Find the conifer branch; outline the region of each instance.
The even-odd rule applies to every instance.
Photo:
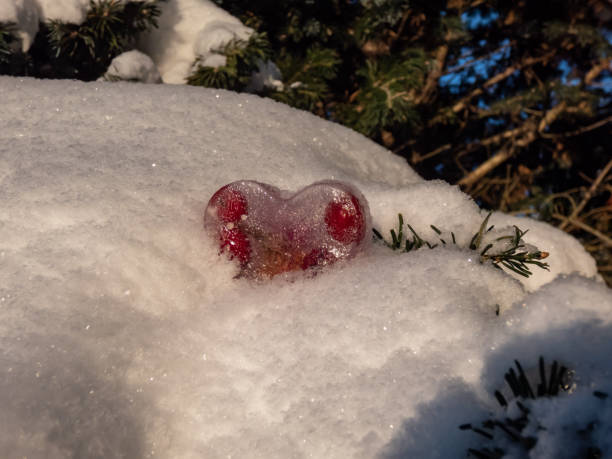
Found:
[[[201,57],[196,58],[194,65],[194,71],[186,79],[187,84],[191,85],[226,89],[243,90],[250,81],[252,73],[258,69],[259,63],[265,61],[270,55],[269,43],[265,33],[254,33],[247,40],[237,39],[232,39],[221,48],[215,51],[226,58],[226,64],[216,67],[204,65]]]
[[[8,62],[9,56],[13,53],[11,49],[11,44],[15,39],[13,32],[17,26],[13,23],[0,23],[0,63]]]
[[[457,427],[463,431],[471,431],[486,439],[488,447],[468,448],[468,456],[485,459],[501,459],[510,452],[513,457],[521,457],[534,456],[529,452],[537,445],[539,432],[547,432],[549,427],[544,419],[538,419],[538,410],[533,410],[531,405],[541,398],[557,397],[563,392],[570,396],[575,385],[573,381],[574,372],[555,360],[550,364],[546,364],[544,358],[540,355],[537,368],[525,371],[518,360],[514,360],[515,368],[510,367],[504,375],[504,380],[511,393],[509,398],[499,390],[495,390],[493,395],[499,404],[505,411],[504,416],[485,420],[477,425],[470,423],[461,424]],[[580,457],[594,459],[602,457],[597,441],[588,434],[598,423],[589,421],[582,429],[567,428],[575,423],[575,419],[567,418],[568,426],[563,426],[557,430],[565,436],[575,431],[572,447],[576,446],[576,451],[581,451]],[[605,392],[594,390],[591,395],[601,401],[608,400],[609,394]],[[497,442],[507,450],[497,447],[493,442]],[[566,403],[562,398],[555,403]],[[496,435],[498,431],[502,440]],[[605,405],[599,405],[603,410]],[[600,416],[594,415],[595,420]],[[552,421],[549,416],[547,422]]]
[[[484,235],[494,229],[493,225],[487,227],[489,219],[492,213],[490,211],[482,222],[479,229],[473,236],[469,244],[470,250],[479,251],[479,259],[481,263],[490,261],[494,267],[500,269],[504,268],[514,272],[524,277],[529,277],[532,273],[528,265],[534,265],[548,271],[550,265],[539,260],[547,258],[550,254],[542,251],[528,252],[523,242],[523,238],[527,231],[523,231],[514,225],[514,234],[498,237],[495,242],[507,240],[509,245],[507,249],[497,253],[488,253],[493,247],[494,243],[489,243],[482,250],[481,247]],[[390,230],[391,241],[386,240],[378,230],[373,228],[374,238],[392,250],[406,253],[426,246],[432,250],[440,244],[447,245],[446,240],[442,238],[442,231],[433,225],[429,225],[438,237],[440,243],[431,243],[420,236],[410,224],[405,224],[411,235],[404,235],[404,221],[401,212],[398,216],[398,228]],[[456,235],[451,231],[452,244],[456,245]]]
[[[503,71],[490,78],[469,94],[453,105],[451,110],[456,113],[462,111],[472,99],[484,93],[484,90],[508,78],[517,71],[536,64],[547,61],[554,56],[554,52],[549,52],[542,56],[525,58],[520,62],[514,65],[508,67]]]

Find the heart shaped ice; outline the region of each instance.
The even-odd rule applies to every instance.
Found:
[[[242,276],[258,278],[267,278],[283,272],[321,267],[335,262],[340,259],[352,257],[363,248],[370,226],[369,208],[363,195],[352,186],[342,182],[329,180],[312,184],[294,193],[282,191],[275,187],[254,181],[237,181],[220,188],[211,198],[205,211],[204,226],[207,232],[218,241],[221,253],[227,253],[229,257],[240,262]]]

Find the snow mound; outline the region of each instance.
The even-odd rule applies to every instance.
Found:
[[[199,56],[202,65],[214,67],[225,65],[225,56],[220,53],[225,45],[234,40],[247,40],[254,30],[245,26],[236,18],[207,0],[174,0],[161,4],[162,13],[158,22],[159,27],[151,30],[140,41],[139,48],[151,57],[159,69],[164,83],[183,84],[191,72],[195,61]]]
[[[111,62],[103,78],[110,81],[119,80],[148,83],[162,83],[161,77],[158,71],[150,57],[136,50],[133,50],[122,53],[114,58]]]
[[[41,11],[41,21],[45,22],[46,21],[56,20],[74,24],[82,24],[86,18],[86,14],[90,4],[90,0],[36,0]]]
[[[80,24],[84,22],[89,4],[89,0],[0,0],[0,23],[10,23],[14,24],[15,29],[14,33],[21,43],[21,51],[25,53],[29,50],[39,29],[39,22],[45,22],[55,20],[75,24]]]
[[[38,31],[40,13],[39,8],[35,0],[2,0],[0,3],[0,23],[8,23],[13,25],[15,37],[18,39],[21,45],[20,47],[22,52],[27,52],[32,44]]]
[[[104,457],[222,458],[229,457],[301,458],[462,457],[468,447],[480,447],[478,435],[458,429],[459,424],[486,419],[495,410],[502,416],[492,394],[504,384],[503,374],[516,358],[526,366],[536,366],[539,354],[575,370],[575,391],[554,403],[536,402],[532,408],[548,429],[537,444],[538,457],[560,457],[558,451],[572,451],[563,426],[580,427],[587,418],[599,421],[591,437],[604,456],[610,453],[610,400],[591,402],[593,390],[610,393],[612,293],[594,278],[596,264],[573,238],[545,224],[495,213],[490,222],[500,229],[514,224],[528,230],[526,242],[550,253],[551,272],[539,270],[527,281],[478,262],[477,253],[465,248],[486,215],[465,194],[443,182],[425,182],[399,158],[351,130],[260,97],[191,87],[97,82],[43,81],[2,77],[0,81],[0,196],[0,407],[0,456],[33,458]],[[277,277],[266,283],[233,278],[238,266],[217,255],[217,245],[206,236],[201,223],[208,198],[223,184],[247,178],[293,191],[321,179],[343,180],[358,188],[369,202],[373,225],[384,233],[396,224],[398,211],[424,238],[437,238],[430,224],[456,235],[458,243],[401,254],[374,243],[360,255],[314,276]]]

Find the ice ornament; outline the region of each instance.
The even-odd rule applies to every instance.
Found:
[[[365,247],[366,235],[370,234],[371,222],[368,204],[364,197],[354,186],[338,181],[327,180],[312,184],[294,193],[282,190],[270,185],[253,181],[237,181],[221,187],[209,200],[204,217],[204,227],[208,234],[218,241],[220,252],[239,262],[242,276],[262,279],[271,277],[281,273],[300,270],[317,269],[355,255]]]

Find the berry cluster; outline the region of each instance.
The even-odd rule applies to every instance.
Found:
[[[280,190],[270,186],[249,181],[242,181],[225,185],[213,195],[208,204],[204,220],[205,226],[218,241],[221,252],[240,263],[242,274],[248,277],[270,277],[284,272],[317,268],[334,263],[339,259],[353,256],[364,241],[369,220],[365,199],[349,185],[333,181],[320,182],[309,186],[288,198],[283,198]]]

